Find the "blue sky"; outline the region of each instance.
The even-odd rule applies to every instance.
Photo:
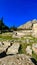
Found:
[[[14,25],[16,26],[20,26],[20,25],[25,23],[25,22],[30,20],[37,19],[37,0],[0,0],[0,19],[3,15],[4,22],[6,25],[10,27]]]

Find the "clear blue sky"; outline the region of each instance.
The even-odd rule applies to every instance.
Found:
[[[26,21],[34,19],[37,19],[37,0],[0,0],[0,19],[3,15],[4,21],[4,23],[10,27],[10,26],[14,26],[12,25],[18,26],[25,23]]]

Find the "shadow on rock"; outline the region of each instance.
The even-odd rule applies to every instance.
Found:
[[[13,54],[9,54],[7,55],[5,51],[4,50],[1,54],[0,52],[0,58],[3,58],[7,56],[10,56],[15,55]]]
[[[8,55],[6,53],[4,50],[1,54],[0,52],[0,58],[2,58]]]
[[[37,61],[33,58],[31,58],[31,61],[36,65],[37,65]]]
[[[9,48],[12,46],[12,42],[9,47],[8,45],[8,48],[7,47],[5,52],[4,50],[1,54],[0,52],[0,58],[4,58],[3,57],[14,55],[12,54],[8,54],[7,56],[6,51],[7,53],[8,49]]]

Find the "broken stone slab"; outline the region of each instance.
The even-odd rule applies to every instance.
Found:
[[[27,46],[26,51],[26,53],[32,56],[32,51],[31,46]]]
[[[37,53],[37,43],[33,43],[35,44],[32,44],[32,49],[36,55]]]
[[[19,43],[15,43],[9,48],[8,49],[6,54],[17,54],[19,49],[20,45]]]

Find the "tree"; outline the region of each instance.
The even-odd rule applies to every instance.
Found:
[[[17,27],[15,26],[11,27],[10,26],[10,30],[12,30],[17,31]]]
[[[0,30],[2,34],[2,31],[9,30],[9,27],[5,25],[3,21],[3,16],[0,20]]]

